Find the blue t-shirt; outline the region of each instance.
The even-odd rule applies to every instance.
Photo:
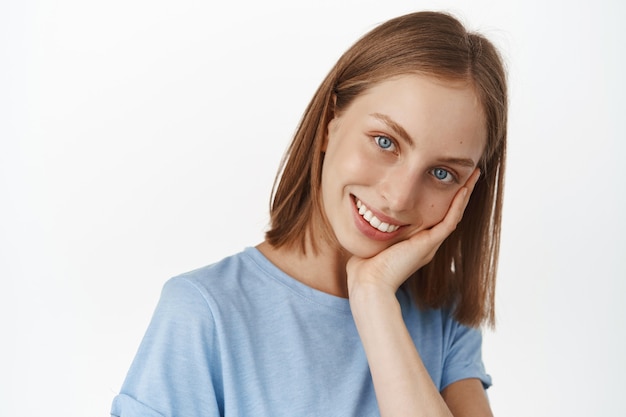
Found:
[[[366,357],[353,320],[348,300],[312,289],[284,273],[271,263],[254,247],[212,265],[176,277],[166,283],[156,310],[121,390],[114,400],[110,415],[124,417],[179,416],[183,417],[244,416],[318,416],[379,416],[373,385]],[[447,310],[419,310],[406,290],[402,288],[397,293],[405,321],[428,372],[439,390],[456,380],[478,377],[487,388],[492,380],[485,372],[481,357],[481,333],[456,322]]]

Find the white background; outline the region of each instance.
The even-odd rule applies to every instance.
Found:
[[[340,54],[357,38],[387,18],[419,9],[448,10],[493,40],[503,51],[511,77],[510,150],[498,296],[498,328],[486,334],[483,354],[495,384],[489,393],[496,416],[623,416],[626,361],[626,237],[626,151],[624,127],[626,11],[619,1],[362,1],[238,1],[225,5],[205,0],[154,1],[4,0],[0,5],[0,377],[0,416],[107,416],[111,401],[120,386],[167,278],[214,261],[262,240],[270,192],[278,162],[314,90]]]

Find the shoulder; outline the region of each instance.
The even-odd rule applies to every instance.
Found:
[[[174,308],[182,312],[179,314],[200,313],[204,310],[209,309],[212,316],[228,314],[234,310],[240,310],[244,299],[254,304],[266,302],[268,298],[276,298],[277,282],[275,268],[255,248],[249,247],[242,251],[212,264],[187,272],[171,278],[164,284],[159,305],[166,304],[172,307],[165,309],[170,313]]]
[[[168,280],[165,284],[163,289],[163,293],[169,295],[183,295],[192,293],[196,293],[205,298],[213,298],[221,296],[230,291],[238,290],[245,285],[245,281],[262,273],[255,261],[254,256],[254,249],[248,248],[243,251],[225,258],[215,263],[183,273]]]
[[[151,354],[155,350],[168,357],[175,356],[176,352],[203,351],[208,347],[214,345],[227,329],[229,318],[237,309],[246,290],[243,280],[255,280],[251,277],[256,274],[244,251],[217,262],[179,275],[169,279],[163,286],[160,297],[145,335],[142,349]]]

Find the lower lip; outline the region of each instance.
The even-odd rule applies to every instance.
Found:
[[[358,230],[367,237],[373,240],[382,241],[387,241],[392,239],[396,237],[401,231],[402,227],[392,232],[383,232],[375,228],[360,215],[353,199],[352,200],[353,213],[355,224]]]

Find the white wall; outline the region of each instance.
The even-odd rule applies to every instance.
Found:
[[[239,1],[229,6],[191,0],[170,1],[114,0],[108,2],[7,0],[0,4],[0,358],[0,416],[64,415],[69,416],[107,415],[112,398],[120,386],[166,279],[259,242],[266,223],[268,200],[275,169],[308,100],[332,63],[357,37],[389,17],[419,9],[449,10],[499,44],[509,65],[511,96],[510,151],[498,300],[498,329],[485,337],[485,362],[496,383],[490,393],[496,416],[614,416],[626,414],[622,393],[625,387],[626,259],[626,149],[623,132],[625,7],[612,0],[568,2],[480,0],[468,1]]]

